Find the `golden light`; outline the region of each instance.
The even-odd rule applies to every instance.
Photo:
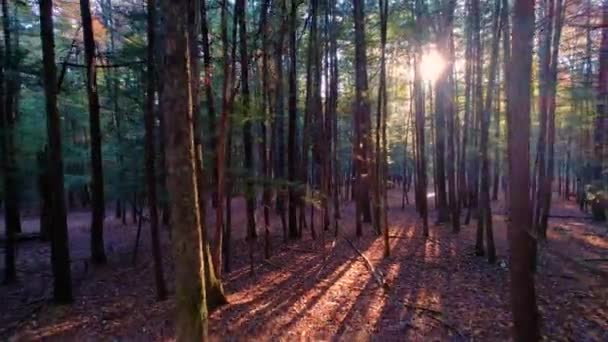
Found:
[[[441,74],[446,67],[446,63],[442,56],[433,48],[423,54],[419,67],[423,80],[428,81],[434,83]]]

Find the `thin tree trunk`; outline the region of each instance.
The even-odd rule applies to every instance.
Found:
[[[555,130],[556,94],[559,50],[563,19],[564,15],[562,6],[563,0],[555,0],[555,10],[554,33],[552,39],[551,62],[549,68],[549,74],[547,78],[548,83],[547,116],[547,163],[546,178],[543,184],[543,198],[539,198],[542,204],[541,216],[539,222],[539,234],[542,238],[546,238],[546,235],[551,205],[553,177],[554,177],[554,152]]]
[[[239,43],[240,55],[241,77],[241,89],[243,112],[245,120],[243,124],[244,167],[246,171],[245,178],[246,219],[247,221],[247,239],[249,242],[249,255],[251,267],[251,273],[253,273],[253,248],[254,241],[257,237],[255,217],[255,205],[256,195],[253,180],[254,175],[253,156],[253,147],[252,124],[250,118],[252,114],[249,108],[250,103],[249,82],[249,61],[248,56],[246,16],[247,0],[236,0],[239,4],[237,13],[239,29]]]
[[[296,33],[297,8],[299,3],[295,0],[291,0],[291,5],[289,17],[289,51],[290,55],[289,62],[289,87],[288,110],[289,114],[288,123],[288,162],[289,200],[289,210],[288,214],[289,218],[289,237],[294,240],[298,235],[297,209],[299,200],[298,195],[300,191],[295,184],[298,176],[297,167],[298,162],[297,131],[297,94],[298,90],[297,81],[297,56]]]
[[[154,58],[156,45],[155,33],[156,19],[156,0],[148,0],[147,31],[148,44],[147,49],[147,56],[148,60],[146,73],[147,79],[146,109],[145,116],[145,169],[150,217],[151,239],[154,267],[155,280],[158,300],[164,300],[167,296],[167,289],[165,284],[163,267],[159,234],[158,229],[159,224],[157,198],[156,181],[154,122],[155,118],[154,108],[155,104],[155,62]]]
[[[103,228],[105,212],[104,186],[103,182],[102,143],[99,100],[97,88],[96,56],[95,51],[95,44],[90,4],[89,0],[80,0],[80,7],[82,19],[86,70],[87,75],[86,80],[86,85],[89,108],[89,119],[91,142],[91,159],[92,179],[91,183],[92,197],[91,251],[91,258],[93,263],[98,264],[106,264],[106,258],[104,245]]]
[[[480,149],[481,161],[480,192],[480,203],[479,205],[481,214],[479,220],[484,222],[486,237],[486,246],[488,261],[490,263],[495,263],[496,259],[496,254],[493,235],[492,218],[490,191],[490,163],[488,154],[489,136],[489,129],[493,104],[493,96],[495,92],[496,76],[497,69],[500,37],[500,17],[501,4],[499,0],[496,0],[493,16],[493,34],[491,46],[491,56],[490,60],[487,90],[485,106],[481,120],[481,134]]]
[[[415,66],[414,79],[415,109],[416,139],[416,143],[417,149],[416,153],[417,159],[417,184],[418,192],[417,203],[420,202],[420,212],[423,222],[423,235],[425,238],[429,236],[427,202],[427,179],[426,168],[425,145],[425,135],[424,131],[425,121],[424,87],[419,68]],[[423,33],[422,23],[423,19],[423,5],[422,0],[416,0],[415,7],[416,16],[415,31],[416,39],[414,65],[417,66],[422,57],[422,51],[420,46]]]

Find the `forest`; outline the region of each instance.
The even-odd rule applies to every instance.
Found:
[[[608,341],[608,0],[0,0],[0,341],[97,341],[317,340],[362,341]]]

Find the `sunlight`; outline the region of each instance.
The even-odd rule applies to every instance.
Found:
[[[446,67],[446,63],[442,56],[439,54],[435,48],[431,48],[423,54],[420,64],[420,69],[421,75],[424,80],[429,82],[434,83],[441,74]]]

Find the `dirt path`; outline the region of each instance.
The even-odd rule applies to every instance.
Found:
[[[257,250],[255,275],[250,277],[243,237],[244,224],[242,201],[236,201],[234,226],[241,238],[235,242],[234,271],[224,276],[230,304],[211,313],[210,328],[213,338],[301,340],[320,339],[365,340],[372,337],[384,340],[509,340],[510,323],[507,248],[504,216],[496,215],[494,220],[498,262],[494,266],[473,254],[475,221],[455,236],[447,226],[431,226],[431,237],[424,241],[413,207],[400,210],[401,196],[396,190],[390,194],[391,207],[389,214],[392,255],[383,259],[382,241],[367,226],[361,239],[354,239],[352,205],[343,208],[340,229],[383,274],[390,288],[387,292],[377,284],[363,261],[341,237],[334,241],[333,233],[327,232],[325,249],[305,231],[305,240],[284,245],[278,220],[273,219],[273,256],[268,264],[262,262],[262,240]],[[115,225],[108,229],[108,241],[116,241],[107,268],[75,270],[77,303],[69,307],[48,306],[24,289],[0,287],[0,328],[0,337],[12,335],[18,339],[87,340],[122,338],[128,340],[170,339],[172,335],[172,301],[155,303],[148,244],[148,231],[144,229],[141,262],[134,266],[130,265],[130,252],[135,228]],[[584,219],[551,219],[548,242],[541,244],[537,282],[539,305],[543,319],[542,333],[549,340],[608,341],[608,262],[588,261],[608,257],[608,229]],[[33,272],[29,267],[44,267],[44,263],[19,264],[21,284],[41,282],[39,287],[47,288],[50,278]],[[570,203],[555,203],[555,213],[581,214]],[[71,237],[71,245],[88,246],[86,223],[81,238],[76,232]],[[167,279],[172,279],[169,246],[166,240],[164,244]],[[35,251],[45,248],[34,244],[21,248]],[[70,232],[80,229],[70,220]]]

